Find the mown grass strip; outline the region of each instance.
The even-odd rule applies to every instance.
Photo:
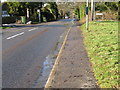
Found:
[[[10,29],[12,27],[0,27],[0,29]]]
[[[90,22],[89,25],[89,31],[87,32],[85,28],[85,24],[81,26],[83,33],[84,37],[84,41],[86,48],[88,52],[88,56],[90,57],[90,61],[91,61],[93,65],[93,69],[95,74],[96,79],[98,80],[98,84],[99,84],[101,88],[117,88],[119,87],[118,82],[119,84],[119,80],[118,63],[119,65],[118,56],[118,26],[118,22],[112,22],[106,21],[108,22]]]

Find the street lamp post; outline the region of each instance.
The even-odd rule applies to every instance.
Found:
[[[27,19],[31,18],[30,17],[29,12],[30,12],[28,7],[27,9]]]
[[[41,20],[40,9],[37,10],[39,14],[38,18],[39,16],[39,22],[41,22]]]
[[[41,13],[42,3],[43,2],[39,3],[39,7],[37,11],[39,14],[38,13],[39,17],[38,15],[39,19],[39,24],[41,21]]]

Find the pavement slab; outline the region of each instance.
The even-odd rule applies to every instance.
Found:
[[[60,56],[58,64],[55,68],[55,72],[53,76],[53,78],[49,86],[51,86],[48,88],[98,88],[96,79],[94,77],[94,73],[92,71],[92,66],[89,60],[89,58],[83,42],[83,37],[82,32],[79,28],[79,26],[72,26],[71,30],[69,34],[63,51],[62,52],[61,56]]]

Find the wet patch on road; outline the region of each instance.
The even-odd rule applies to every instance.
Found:
[[[53,59],[53,55],[48,55],[46,58],[46,59],[43,64],[43,68],[41,73],[37,81],[36,80],[34,87],[33,85],[33,89],[35,87],[36,88],[40,88],[45,87],[43,86],[47,83],[46,82],[51,70],[54,63],[52,63],[56,60]]]
[[[64,39],[67,32],[67,29],[60,37],[60,38],[54,47],[54,49],[50,52],[52,53],[48,55],[45,60],[42,67],[43,67],[41,72],[38,78],[35,82],[33,86],[33,88],[44,88],[45,85],[48,79],[48,78],[53,66],[58,54],[61,47]]]

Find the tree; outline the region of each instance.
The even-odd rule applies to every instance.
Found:
[[[118,2],[103,2],[101,3],[97,3],[96,6],[96,10],[101,12],[106,11],[110,12],[115,11],[119,10],[118,9]]]
[[[106,2],[104,3],[107,8],[111,11],[117,11],[118,9],[118,2]]]
[[[118,10],[118,2],[102,2],[100,3],[96,3],[96,10],[97,12],[101,12],[104,13],[104,18],[106,19],[110,19],[114,20],[118,18],[118,12],[117,14]]]
[[[58,8],[56,2],[48,2],[48,6],[47,7],[53,15],[55,19],[58,19],[59,11],[58,13]]]
[[[48,4],[46,8],[48,8],[43,10],[43,8],[42,10],[44,3],[42,2],[6,2],[6,4],[7,4],[9,9],[8,10],[9,14],[11,14],[17,16],[26,16],[27,17],[27,11],[29,11],[29,15],[30,17],[28,19],[32,21],[34,21],[38,20],[38,14],[37,10],[40,9],[41,22],[42,20],[43,22],[43,15],[41,14],[45,13],[43,14],[47,13],[48,16],[44,15],[47,17],[51,16],[51,19],[49,20],[53,20],[54,17],[54,20],[58,19],[58,14],[59,16],[57,4],[54,2],[48,2]]]
[[[42,2],[28,2],[27,4],[27,8],[28,8],[30,12],[30,16],[33,18],[37,18],[35,19],[39,18],[37,17],[38,15],[37,11],[39,8],[41,12],[40,13],[41,17],[41,21],[43,21],[42,14],[42,10],[41,9],[44,3]]]
[[[55,20],[54,16],[50,11],[49,9],[45,7],[45,8],[42,9],[43,17],[45,17],[46,21],[50,21]]]
[[[75,8],[75,14],[79,20],[80,18],[80,10],[77,6],[77,8]]]
[[[20,13],[18,11],[20,6],[20,2],[7,2],[7,4],[9,7],[9,13],[14,15],[18,15]]]

